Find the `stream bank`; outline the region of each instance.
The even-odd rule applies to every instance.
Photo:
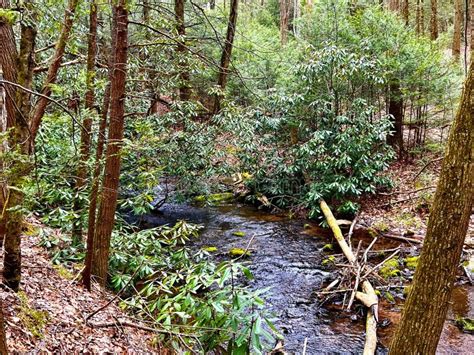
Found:
[[[196,249],[212,247],[217,248],[210,256],[217,261],[228,259],[230,250],[234,248],[246,249],[251,240],[250,255],[244,259],[256,279],[249,285],[255,289],[270,288],[265,297],[267,309],[275,316],[275,324],[285,338],[285,349],[288,353],[300,354],[306,339],[307,343],[306,354],[337,353],[361,353],[364,345],[364,316],[361,309],[357,308],[351,312],[341,311],[337,305],[322,305],[317,293],[322,286],[333,280],[333,274],[323,266],[323,260],[329,254],[323,250],[324,246],[332,241],[331,231],[317,227],[314,223],[290,219],[286,216],[271,214],[246,205],[232,203],[218,206],[206,206],[202,207],[174,204],[164,204],[159,211],[140,217],[140,223],[143,228],[149,228],[165,224],[172,224],[182,219],[192,223],[202,224],[204,228],[199,238],[193,241],[190,246]],[[463,286],[456,289],[453,296],[453,302],[439,347],[439,353],[470,353],[470,349],[474,348],[474,337],[459,331],[453,320],[458,317],[474,317],[474,294],[472,286]],[[394,304],[383,301],[380,308],[380,316],[382,325],[379,329],[379,353],[385,353],[392,333],[400,317],[401,301]],[[367,246],[373,238],[366,229],[356,229],[353,236],[354,242],[362,240],[363,248]],[[393,248],[401,243],[383,238],[376,245],[376,249]]]

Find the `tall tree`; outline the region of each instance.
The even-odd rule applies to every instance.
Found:
[[[388,110],[393,124],[393,134],[388,137],[388,142],[391,146],[395,147],[398,152],[399,157],[401,157],[403,152],[403,96],[401,90],[399,78],[395,78],[389,87],[389,106]]]
[[[400,0],[389,0],[388,5],[390,10],[397,12],[399,11],[400,7]]]
[[[231,0],[229,17],[225,43],[224,46],[221,57],[219,70],[217,84],[221,91],[225,91],[224,90],[226,86],[233,45],[237,22],[238,6],[238,0]],[[220,96],[216,94],[214,104],[214,112],[217,113],[220,109]]]
[[[433,41],[437,39],[439,34],[438,29],[438,15],[437,0],[431,0],[431,6],[430,27],[430,37]]]
[[[409,0],[402,0],[401,13],[403,19],[406,25],[410,24],[409,23]]]
[[[391,343],[390,354],[434,354],[443,328],[458,267],[474,201],[474,63],[471,62],[459,107],[451,129],[436,193],[429,220],[426,237],[410,291],[403,312],[401,322]]]
[[[461,31],[463,19],[462,7],[461,0],[454,0],[455,9],[454,24],[453,38],[452,47],[452,53],[456,60],[459,60],[461,49]]]
[[[97,48],[97,5],[95,0],[91,0],[89,15],[89,22],[88,45],[86,86],[85,101],[85,107],[87,111],[81,130],[80,159],[76,175],[77,177],[75,186],[76,194],[73,209],[79,218],[73,221],[72,236],[73,244],[78,245],[82,240],[82,212],[83,204],[80,197],[81,192],[87,187],[88,166],[87,162],[90,156],[92,120],[93,113],[95,110],[95,95],[94,91],[95,71]]]
[[[105,286],[107,279],[109,253],[111,236],[114,225],[118,194],[120,166],[121,164],[120,153],[123,139],[124,123],[125,99],[126,70],[128,46],[128,12],[126,0],[118,0],[113,6],[116,13],[115,20],[116,42],[113,50],[115,59],[111,83],[110,116],[110,120],[108,134],[108,140],[105,159],[104,177],[97,215],[97,220],[101,222],[96,224],[94,240],[94,253],[92,261],[92,274],[96,276],[100,285]]]
[[[280,40],[282,45],[286,44],[288,40],[288,36],[289,14],[289,0],[279,0],[280,10]]]
[[[30,125],[31,135],[31,148],[32,148],[43,117],[49,102],[48,98],[51,94],[51,84],[55,83],[57,76],[73,24],[74,16],[79,0],[69,0],[64,16],[64,20],[59,37],[56,43],[54,55],[49,66],[46,78],[41,91],[42,97],[39,98],[34,111]]]
[[[91,289],[91,277],[94,252],[97,248],[95,237],[97,210],[97,204],[99,199],[100,177],[102,169],[102,158],[106,141],[107,120],[110,107],[110,98],[111,84],[114,66],[114,51],[116,44],[116,32],[115,28],[116,20],[116,15],[115,8],[112,8],[112,14],[111,37],[110,53],[108,55],[108,82],[104,93],[101,116],[97,141],[94,172],[93,173],[89,202],[88,216],[87,247],[84,271],[83,269],[82,281],[85,287],[89,290]],[[105,44],[102,48],[108,47]]]
[[[417,0],[416,9],[416,32],[419,36],[420,35],[424,34],[424,0]]]
[[[2,66],[4,79],[12,82],[16,82],[16,66],[17,52],[15,44],[15,39],[13,29],[8,17],[4,16],[0,16],[0,42],[2,46],[2,50],[0,50],[0,65]],[[15,94],[15,88],[9,86],[5,87],[6,93],[6,104],[8,127],[12,127],[15,115],[15,106],[14,102]],[[0,8],[6,10],[10,9],[10,4],[8,0],[0,0]]]
[[[178,63],[180,84],[179,85],[179,94],[181,101],[188,101],[191,95],[191,91],[189,85],[190,78],[189,71],[189,67],[187,62],[186,49],[186,39],[185,14],[185,0],[175,0],[174,4],[175,8],[175,12],[176,30],[178,37],[178,43],[176,51]]]

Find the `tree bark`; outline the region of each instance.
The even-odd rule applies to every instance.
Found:
[[[0,18],[0,43],[3,47],[0,51],[0,65],[2,66],[4,79],[12,82],[16,82],[16,70],[17,50],[15,45],[14,32],[11,24],[1,17]],[[6,93],[6,99],[7,119],[8,127],[12,127],[14,122],[15,112],[14,99],[16,90],[12,87],[5,87]],[[0,8],[7,9],[11,8],[8,0],[0,0]]]
[[[124,121],[125,99],[126,69],[128,42],[128,13],[126,0],[119,0],[115,6],[116,16],[116,42],[114,50],[115,56],[115,60],[112,81],[111,80],[110,121],[108,135],[108,140],[104,173],[104,178],[98,210],[98,221],[95,232],[94,241],[95,248],[92,263],[92,274],[96,276],[100,285],[105,287],[107,279],[109,253],[111,236],[114,224],[118,193],[119,184],[120,162],[121,164],[120,153],[123,139]]]
[[[226,39],[221,57],[218,77],[217,84],[221,91],[224,91],[227,83],[227,79],[231,57],[237,21],[238,7],[238,0],[231,0],[230,9]],[[220,96],[216,94],[214,105],[214,113],[220,112]]]
[[[431,0],[431,6],[430,27],[430,36],[431,40],[435,40],[437,39],[439,34],[438,29],[438,25],[437,4],[437,0]]]
[[[175,11],[176,31],[178,35],[178,43],[176,51],[176,54],[178,62],[179,77],[180,81],[179,86],[179,96],[182,101],[188,101],[191,95],[191,91],[189,85],[190,78],[189,71],[189,67],[187,62],[186,49],[186,32],[184,11],[185,5],[185,0],[174,0]]]
[[[424,4],[423,0],[417,0],[416,11],[416,31],[417,35],[421,35],[424,34]]]
[[[279,0],[280,10],[280,39],[281,45],[286,45],[286,44],[288,40],[288,34],[289,12],[289,6],[288,1],[290,0]]]
[[[86,85],[87,89],[85,95],[85,107],[87,111],[86,116],[83,121],[83,126],[81,130],[80,160],[78,166],[77,176],[75,188],[75,196],[73,208],[74,212],[78,215],[77,219],[73,221],[72,232],[72,241],[74,245],[78,245],[82,240],[82,217],[83,203],[81,202],[80,195],[87,186],[88,166],[87,162],[90,155],[92,120],[92,115],[95,109],[94,107],[95,97],[94,89],[96,56],[97,52],[97,5],[95,0],[91,0],[89,18],[88,50],[87,63],[87,70]]]
[[[88,214],[87,248],[86,252],[85,265],[82,277],[82,281],[85,287],[89,290],[91,289],[91,278],[93,258],[95,251],[98,247],[95,238],[97,208],[98,196],[100,184],[100,176],[102,169],[102,158],[106,141],[106,137],[107,119],[110,107],[110,98],[111,84],[115,60],[114,57],[114,49],[116,46],[116,34],[115,25],[117,21],[115,8],[113,10],[112,17],[111,40],[111,49],[108,58],[108,74],[109,80],[104,93],[103,103],[96,150],[95,164],[90,195],[90,200]]]
[[[452,49],[452,53],[455,59],[458,61],[460,57],[461,47],[461,31],[463,19],[462,8],[461,0],[454,0],[455,4],[454,28],[453,35]]]
[[[401,13],[403,19],[406,25],[408,26],[409,22],[409,0],[402,0],[402,4]]]
[[[427,233],[410,292],[404,307],[401,322],[391,343],[390,354],[434,354],[443,328],[458,267],[473,205],[474,193],[474,64],[471,63],[458,110],[452,126],[432,209],[429,219]]]
[[[41,93],[47,97],[51,96],[51,89],[50,85],[55,83],[67,42],[69,38],[73,23],[75,13],[79,0],[69,0],[64,17],[64,22],[62,26],[61,32],[56,45],[54,55],[49,67],[47,75],[41,91]],[[30,149],[33,150],[34,141],[40,126],[40,124],[44,115],[49,102],[47,98],[41,96],[36,103],[30,126],[31,136]]]
[[[389,0],[388,6],[391,11],[398,12],[400,8],[400,0]]]
[[[0,355],[7,355],[8,353],[7,343],[6,339],[5,328],[5,322],[3,308],[4,310],[3,303],[0,299]]]
[[[393,125],[393,135],[389,136],[387,141],[391,146],[395,147],[400,157],[403,150],[403,101],[401,89],[399,80],[397,79],[390,84],[389,111]]]
[[[24,217],[21,208],[24,198],[22,190],[25,180],[32,168],[31,159],[29,152],[29,140],[30,136],[29,125],[29,120],[31,109],[31,95],[24,90],[17,90],[15,99],[17,108],[15,116],[14,127],[10,141],[11,146],[20,156],[15,162],[15,174],[10,174],[8,183],[10,187],[5,192],[7,193],[5,215],[3,216],[6,222],[5,228],[3,283],[14,290],[18,290],[21,278],[21,235]],[[31,17],[21,22],[21,30],[20,51],[17,62],[17,83],[23,87],[31,90],[33,81],[34,53],[36,37],[36,17],[34,8],[31,0],[24,0],[24,6]]]

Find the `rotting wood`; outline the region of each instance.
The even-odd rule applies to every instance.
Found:
[[[377,337],[376,333],[378,316],[378,298],[372,286],[368,280],[362,280],[361,286],[363,292],[357,291],[355,297],[365,305],[368,309],[366,325],[366,336],[363,355],[374,354],[377,346]],[[339,245],[347,259],[351,264],[358,265],[357,259],[344,238],[335,218],[326,202],[324,200],[320,200],[320,207]]]

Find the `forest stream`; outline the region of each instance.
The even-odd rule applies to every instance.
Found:
[[[250,284],[252,288],[259,289],[270,288],[265,297],[267,309],[274,315],[275,324],[285,338],[285,350],[291,354],[301,354],[306,339],[306,354],[337,353],[362,353],[364,342],[364,317],[360,309],[347,312],[327,308],[335,305],[322,305],[316,294],[320,290],[322,285],[333,280],[331,273],[323,269],[322,262],[327,253],[323,249],[324,245],[331,242],[331,232],[303,220],[292,220],[285,216],[274,215],[246,205],[234,204],[201,207],[175,204],[165,204],[159,211],[141,217],[141,224],[145,229],[165,224],[172,224],[181,219],[204,226],[199,238],[191,242],[192,248],[216,247],[217,251],[211,255],[218,260],[229,259],[229,249],[236,248],[246,249],[251,239],[250,249],[251,255],[245,259],[255,278]],[[460,332],[452,320],[458,317],[474,317],[474,287],[456,287],[453,297],[453,302],[438,349],[439,353],[468,353],[474,346],[474,336]],[[380,312],[382,326],[378,328],[379,342],[378,353],[386,353],[385,348],[388,344],[390,336],[400,316],[400,306],[383,301]],[[363,245],[372,239],[365,229],[355,229],[353,240],[363,240]],[[375,249],[381,249],[396,246],[401,243],[382,239]]]

